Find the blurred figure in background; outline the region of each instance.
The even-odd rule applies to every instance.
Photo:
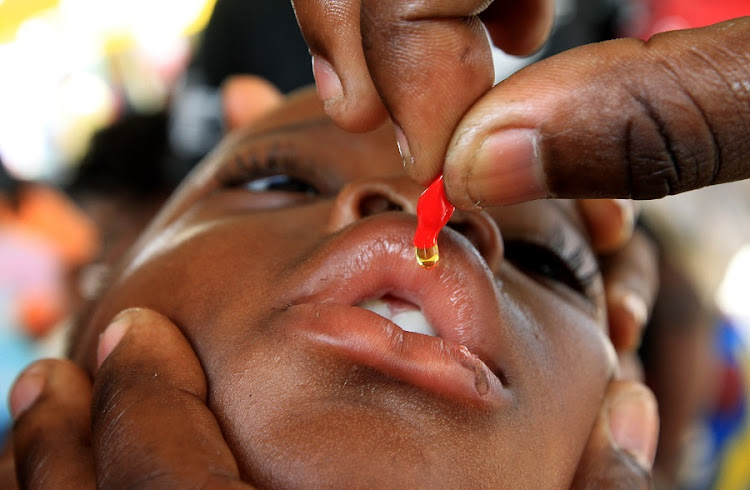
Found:
[[[654,470],[655,488],[692,490],[749,488],[750,482],[750,462],[747,458],[750,438],[750,409],[747,398],[750,376],[748,348],[742,341],[735,326],[719,312],[713,302],[704,298],[702,287],[695,282],[679,259],[672,241],[674,237],[647,227],[646,231],[659,246],[659,266],[660,286],[650,319],[645,329],[639,351],[646,383],[653,391],[658,401],[661,424]]]
[[[313,83],[313,79],[309,52],[297,24],[291,2],[271,0],[218,0],[208,24],[203,33],[189,67],[173,97],[170,120],[169,139],[173,155],[170,168],[170,177],[176,184],[216,144],[224,133],[226,112],[220,92],[231,78],[234,84],[246,82],[242,75],[255,75],[267,80],[284,93]],[[256,98],[251,103],[267,103],[268,98]]]

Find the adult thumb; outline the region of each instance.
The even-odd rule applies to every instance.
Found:
[[[706,186],[750,177],[750,16],[702,28],[660,34],[645,42],[634,39],[621,39],[576,48],[527,67],[489,91],[470,110],[456,128],[446,156],[444,179],[449,199],[459,207],[505,205],[544,197],[653,199]]]

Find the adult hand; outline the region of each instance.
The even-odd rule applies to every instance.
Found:
[[[543,197],[631,197],[637,199],[653,199],[706,186],[750,177],[750,139],[746,138],[750,124],[750,86],[747,67],[750,63],[750,16],[704,28],[663,33],[645,43],[631,38],[578,47],[530,66],[491,90],[471,108],[456,128],[446,155],[444,174],[449,197],[460,207],[508,204]]]
[[[317,87],[330,116],[346,130],[370,130],[389,113],[402,131],[399,138],[408,173],[417,181],[426,185],[442,171],[449,199],[460,208],[501,205],[546,197],[627,197],[649,199],[749,177],[750,86],[747,67],[750,63],[750,18],[742,18],[704,28],[663,33],[646,42],[624,39],[580,47],[531,65],[492,89],[490,50],[478,19],[485,21],[497,47],[514,54],[529,53],[544,39],[550,23],[553,1],[507,2],[469,1],[445,2],[425,0],[417,2],[367,0],[294,0],[300,26],[313,54]]]
[[[598,255],[605,288],[610,338],[619,355],[634,355],[639,346],[642,332],[656,297],[659,284],[657,251],[650,238],[634,229],[636,210],[633,201],[617,199],[576,200],[579,210],[584,219],[594,250]]]
[[[146,309],[131,309],[120,314],[101,337],[98,354],[100,361],[106,358],[98,370],[93,390],[88,376],[70,361],[48,360],[35,363],[22,374],[11,391],[10,405],[16,420],[12,437],[19,488],[199,488],[248,489],[252,487],[240,481],[237,464],[225,441],[215,418],[206,405],[207,388],[203,370],[191,347],[177,327],[164,317]]]
[[[299,24],[313,56],[313,65],[319,96],[324,101],[327,113],[342,128],[352,131],[364,131],[376,128],[389,113],[398,128],[400,147],[411,176],[426,186],[435,176],[442,165],[449,141],[459,121],[469,107],[492,86],[494,75],[489,44],[480,20],[480,15],[498,47],[511,54],[530,54],[541,46],[548,35],[554,16],[554,0],[499,1],[475,0],[436,1],[360,0],[293,0]]]
[[[652,392],[639,382],[642,378],[642,370],[636,353],[647,318],[656,297],[658,286],[656,249],[646,236],[633,230],[634,210],[632,201],[603,199],[605,200],[578,201],[579,208],[587,222],[594,249],[601,254],[600,260],[605,289],[610,337],[620,360],[619,379],[611,383],[582,457],[572,487],[576,489],[603,488],[624,488],[631,489],[652,487],[652,469],[658,441],[659,418],[656,400]]]
[[[659,288],[658,265],[658,253],[651,239],[634,228],[636,209],[633,201],[617,199],[576,200],[576,202],[587,226],[593,249],[599,256],[600,267],[605,287],[609,332],[610,338],[619,358],[619,375],[621,379],[643,380],[643,369],[636,351],[640,345],[644,327],[650,315]]]

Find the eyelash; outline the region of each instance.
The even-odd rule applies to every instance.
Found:
[[[539,277],[555,281],[585,296],[599,274],[598,266],[582,243],[569,250],[559,232],[554,237],[545,245],[525,240],[507,240],[505,244],[505,256],[507,260],[523,271]]]
[[[249,192],[284,192],[307,195],[312,197],[324,194],[327,189],[319,182],[325,182],[314,169],[320,168],[313,162],[307,162],[301,161],[298,154],[292,149],[279,146],[272,146],[265,152],[254,148],[252,152],[239,150],[217,176],[217,180],[222,187],[236,187],[245,186]],[[252,184],[267,178],[271,185],[289,186],[289,189],[253,189]],[[285,183],[273,182],[270,178],[277,177],[288,177],[292,182]]]

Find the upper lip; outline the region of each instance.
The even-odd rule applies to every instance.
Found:
[[[440,261],[436,269],[426,270],[417,265],[411,240],[415,227],[414,217],[397,213],[386,213],[371,218],[360,220],[346,228],[315,253],[321,260],[312,260],[312,270],[300,273],[303,278],[291,295],[290,305],[314,304],[355,305],[368,298],[376,298],[387,294],[410,301],[418,306],[444,342],[458,348],[466,348],[483,363],[502,382],[505,378],[502,352],[507,346],[502,341],[507,325],[500,303],[494,275],[478,252],[463,236],[447,228],[439,236]]]

